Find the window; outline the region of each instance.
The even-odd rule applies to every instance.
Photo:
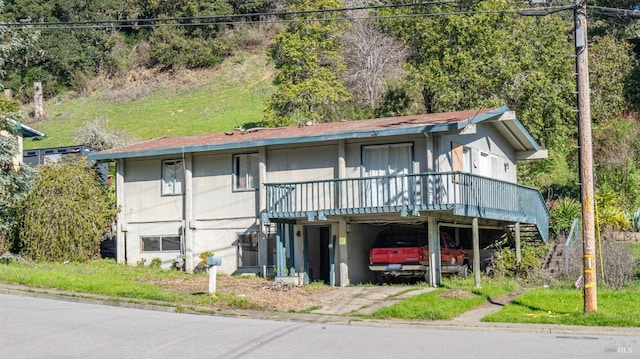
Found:
[[[257,231],[252,233],[246,233],[238,235],[238,267],[255,267],[259,266],[258,245],[260,235]]]
[[[233,170],[234,184],[233,186],[234,190],[252,190],[257,189],[258,181],[259,177],[258,172],[258,153],[250,154],[233,155]]]
[[[162,162],[162,195],[175,195],[182,194],[183,190],[182,186],[184,182],[184,172],[183,161],[179,160],[166,160]]]
[[[412,172],[412,155],[413,151],[412,144],[406,143],[401,144],[396,144],[372,146],[363,147],[363,177],[373,177],[372,179],[365,182],[364,192],[366,196],[364,201],[367,206],[400,205],[407,204],[409,190],[408,186],[409,182],[406,176]]]
[[[180,244],[180,236],[171,235],[169,236],[141,236],[141,252],[179,252],[181,247]]]

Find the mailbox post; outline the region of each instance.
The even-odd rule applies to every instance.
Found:
[[[216,293],[216,283],[217,267],[221,265],[222,261],[220,260],[222,259],[212,256],[206,258],[206,263],[209,267],[209,286],[208,291],[210,295],[212,295]]]

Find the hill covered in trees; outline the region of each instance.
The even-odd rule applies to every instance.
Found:
[[[46,91],[49,118],[33,126],[46,132],[77,140],[83,126],[139,139],[225,130],[242,126],[278,126],[314,121],[321,122],[507,105],[514,110],[535,139],[550,151],[550,159],[521,166],[521,181],[542,188],[551,202],[563,197],[578,197],[578,187],[573,18],[570,3],[552,5],[547,16],[521,16],[524,3],[499,0],[430,2],[337,0],[210,0],[156,1],[6,0],[0,14],[3,34],[22,45],[2,54],[3,85],[11,89],[24,104],[31,102],[31,82],[42,81]],[[601,7],[631,9],[634,4],[626,0],[598,0],[589,5],[589,53],[597,196],[611,211],[612,225],[630,225],[614,219],[619,215],[628,219],[640,204],[640,126],[637,115],[640,104],[640,69],[637,45],[640,26],[637,19],[602,15]],[[65,144],[47,139],[31,147]]]

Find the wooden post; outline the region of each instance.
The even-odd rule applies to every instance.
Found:
[[[4,93],[5,97],[9,100],[13,100],[12,90],[10,89],[4,89]]]
[[[43,90],[41,82],[34,82],[34,118],[37,120],[41,120],[45,119],[44,103],[43,96]]]
[[[473,258],[473,270],[475,282],[475,288],[481,288],[480,271],[480,263],[479,240],[479,231],[478,218],[474,217],[472,220],[472,236]]]
[[[519,269],[521,261],[521,250],[520,223],[518,222],[514,224],[515,230],[515,239],[516,259],[516,265],[518,269]]]
[[[595,252],[595,212],[593,170],[592,136],[590,104],[589,74],[588,69],[588,53],[586,3],[584,0],[576,0],[574,10],[575,32],[576,74],[579,136],[579,147],[581,194],[583,225],[583,260],[584,270],[583,274],[584,284],[584,313],[597,312],[597,282]]]
[[[429,282],[432,287],[437,287],[441,285],[441,273],[440,240],[440,234],[436,219],[431,216],[428,220],[428,232],[427,236],[429,253]]]

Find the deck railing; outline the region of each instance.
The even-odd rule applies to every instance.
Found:
[[[303,217],[324,219],[326,215],[341,215],[375,213],[399,212],[403,215],[418,215],[420,211],[451,211],[456,215],[535,224],[544,240],[548,235],[548,221],[549,213],[540,192],[536,189],[512,183],[460,172],[448,172],[444,173],[427,173],[404,175],[322,180],[299,182],[266,184],[267,204],[267,217],[272,218],[292,218]]]

